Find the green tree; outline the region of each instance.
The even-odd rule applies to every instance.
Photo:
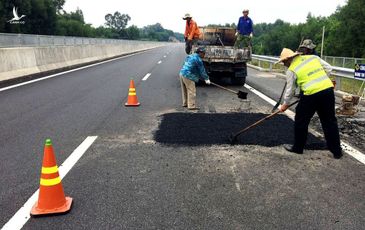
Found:
[[[107,27],[112,28],[118,31],[118,32],[126,28],[128,23],[131,19],[129,15],[127,14],[121,14],[121,13],[117,11],[112,15],[113,14],[109,14],[105,15],[106,25]]]
[[[53,0],[54,4],[55,7],[58,14],[62,14],[60,13],[64,12],[63,7],[66,1],[67,0]]]
[[[80,9],[78,9],[74,12],[67,13],[65,12],[62,14],[57,16],[57,24],[55,33],[56,35],[71,36],[81,36],[90,37],[95,35],[95,29],[88,24],[85,24],[84,20],[83,13]]]
[[[132,40],[136,40],[140,38],[140,31],[137,26],[133,25],[131,26],[126,29],[125,30],[127,38]]]
[[[339,8],[337,14],[336,12],[335,17],[338,21],[338,24],[331,24],[337,29],[331,33],[332,38],[328,39],[331,44],[329,46],[329,52],[331,53],[330,49],[334,49],[334,53],[338,53],[342,56],[359,57],[365,57],[365,42],[364,38],[365,30],[365,0],[348,0],[347,4],[341,8]]]

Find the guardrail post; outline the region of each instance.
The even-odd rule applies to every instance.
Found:
[[[337,76],[336,75],[335,82],[336,80],[336,85],[335,90],[341,90],[341,77]]]
[[[270,61],[270,67],[269,68],[271,73],[272,71],[273,65]]]

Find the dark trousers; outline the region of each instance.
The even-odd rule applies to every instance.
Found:
[[[192,40],[187,40],[186,38],[185,45],[185,51],[187,55],[188,53],[188,55],[192,53],[192,47],[193,45],[197,45],[198,41],[198,40],[199,39],[195,38]]]
[[[304,148],[307,139],[308,131],[308,127],[309,123],[315,112],[318,114],[322,127],[327,144],[328,149],[335,155],[341,155],[341,150],[339,133],[336,116],[335,115],[335,99],[334,92],[333,88],[327,89],[312,95],[300,95],[300,100],[296,108],[295,123],[294,127],[295,133],[295,140],[293,148],[302,151]]]

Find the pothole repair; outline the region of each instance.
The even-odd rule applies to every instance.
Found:
[[[200,113],[169,113],[161,116],[161,122],[157,130],[154,135],[156,142],[169,145],[200,146],[198,145],[220,145],[229,144],[229,136],[250,125],[268,115],[261,113],[227,113],[223,114],[217,113],[212,114]],[[294,141],[293,121],[284,115],[279,115],[267,120],[239,136],[236,144],[247,145],[256,145],[268,147],[278,146],[284,144],[290,144]],[[326,148],[324,142],[313,135],[309,133],[306,149],[318,149],[322,150]]]

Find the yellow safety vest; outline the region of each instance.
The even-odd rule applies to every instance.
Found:
[[[314,55],[301,55],[294,58],[289,68],[289,70],[293,71],[297,77],[297,81],[296,79],[297,84],[300,88],[304,95],[311,95],[334,86],[332,82],[323,68],[318,57]]]

